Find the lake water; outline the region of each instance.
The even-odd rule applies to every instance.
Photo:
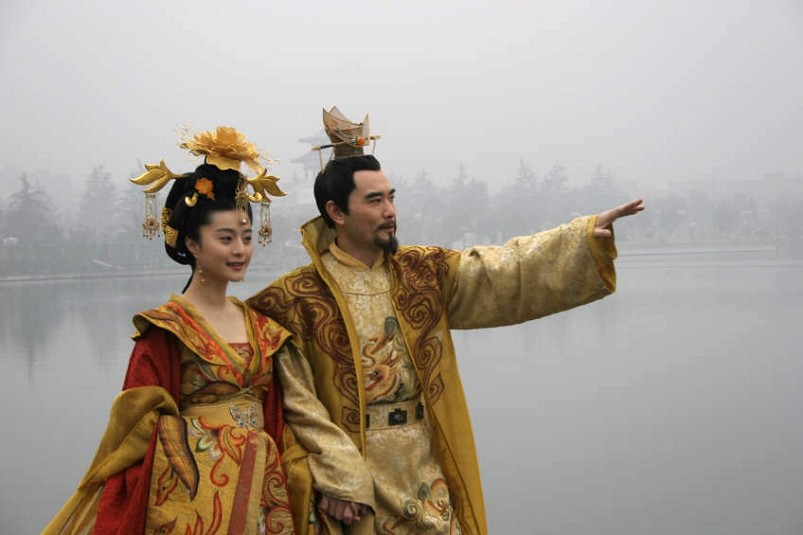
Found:
[[[803,427],[800,416],[803,399],[803,264],[773,260],[703,260],[674,256],[673,260],[623,255],[618,263],[619,289],[615,295],[588,306],[519,326],[487,330],[454,332],[478,445],[491,534],[605,534],[706,535],[803,534]],[[111,402],[120,387],[130,351],[131,315],[164,301],[168,293],[180,291],[186,276],[167,276],[152,280],[134,278],[0,285],[0,398],[4,436],[0,468],[0,526],[3,533],[37,533],[67,499],[85,471],[104,428]],[[245,298],[271,280],[274,274],[249,272],[248,282],[232,287],[233,294]]]

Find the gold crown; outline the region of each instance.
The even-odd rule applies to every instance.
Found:
[[[370,135],[370,128],[369,117],[367,113],[362,122],[356,123],[346,118],[335,105],[330,111],[323,110],[323,122],[326,133],[332,143],[313,147],[312,151],[318,151],[322,170],[324,166],[321,154],[322,149],[333,148],[331,159],[338,159],[364,155],[364,148],[373,140],[373,151],[375,151],[376,142],[382,135]]]

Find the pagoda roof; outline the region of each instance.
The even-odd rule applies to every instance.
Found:
[[[323,128],[314,134],[304,137],[299,138],[297,142],[303,143],[307,143],[313,146],[315,146],[329,143],[330,141]]]

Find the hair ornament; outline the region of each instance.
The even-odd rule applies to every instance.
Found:
[[[193,135],[185,128],[182,133],[182,141],[179,146],[187,150],[195,156],[204,156],[206,163],[213,165],[222,170],[232,169],[239,171],[243,162],[254,172],[259,173],[265,168],[260,164],[260,160],[267,160],[252,142],[248,141],[245,135],[230,126],[220,126],[214,131],[204,131]]]
[[[148,239],[160,236],[160,228],[157,217],[158,210],[156,193],[172,180],[183,178],[183,175],[177,175],[170,170],[162,159],[158,165],[154,164],[145,164],[146,172],[135,178],[128,179],[133,183],[140,186],[148,186],[143,190],[145,197],[145,214],[144,221],[142,225],[142,236]],[[167,226],[166,218],[162,218],[162,229]]]
[[[278,186],[279,177],[268,173],[266,164],[271,163],[244,134],[229,126],[218,126],[216,130],[190,134],[187,129],[182,132],[180,146],[196,156],[203,156],[206,164],[213,165],[222,171],[231,170],[237,171],[241,177],[235,195],[237,207],[246,212],[248,202],[260,203],[259,244],[270,243],[272,232],[269,209],[271,201],[268,195],[279,197],[286,195]],[[160,235],[160,230],[156,193],[172,181],[189,180],[183,202],[189,208],[196,206],[200,194],[210,200],[216,200],[215,182],[206,177],[192,179],[193,173],[179,174],[173,173],[161,159],[159,164],[145,164],[146,172],[130,181],[140,186],[146,186],[143,191],[145,195],[145,217],[142,234],[149,239]],[[174,206],[166,207],[162,213],[161,230],[165,233],[166,243],[172,247],[176,246],[177,231],[168,225]],[[242,175],[240,169],[243,162],[257,175],[251,178]]]
[[[204,195],[211,200],[215,200],[214,191],[214,186],[212,181],[205,177],[196,181],[195,186],[196,192]]]

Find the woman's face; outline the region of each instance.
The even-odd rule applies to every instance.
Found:
[[[253,252],[251,221],[246,213],[238,210],[210,212],[209,223],[200,227],[200,244],[188,239],[188,249],[195,255],[196,265],[201,267],[203,271],[203,278],[208,281],[227,282],[237,282],[243,280]]]

